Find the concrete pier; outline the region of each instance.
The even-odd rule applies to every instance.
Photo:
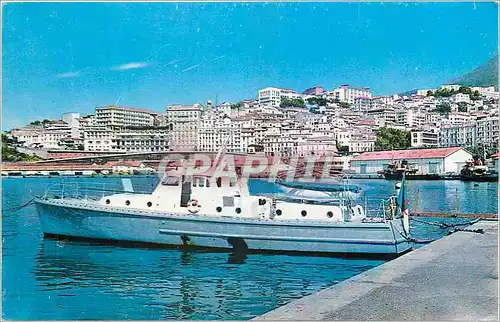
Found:
[[[498,221],[481,221],[467,228],[476,229],[483,228],[486,233],[457,232],[432,243],[326,289],[287,304],[254,319],[255,320],[476,320],[498,320]]]

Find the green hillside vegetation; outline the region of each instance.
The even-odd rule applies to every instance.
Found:
[[[13,147],[8,146],[8,139],[6,135],[2,133],[1,149],[2,151],[2,162],[9,162],[30,161],[34,161],[43,160],[37,156],[33,155],[29,155],[24,153],[19,152]]]
[[[498,55],[497,55],[484,64],[478,67],[472,71],[453,80],[448,83],[452,84],[456,84],[468,86],[490,86],[494,85],[498,90]]]

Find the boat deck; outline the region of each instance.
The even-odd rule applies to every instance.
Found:
[[[485,233],[457,232],[400,257],[312,295],[299,299],[256,318],[256,320],[429,320],[498,320],[498,262],[497,248],[498,221],[480,221],[469,228],[474,229],[484,228]]]

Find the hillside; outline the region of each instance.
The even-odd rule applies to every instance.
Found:
[[[495,85],[496,88],[498,88],[498,55],[497,55],[484,64],[478,67],[472,71],[466,74],[449,81],[448,83],[453,84],[465,85],[470,86],[488,86]]]

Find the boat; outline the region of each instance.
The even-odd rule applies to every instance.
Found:
[[[165,176],[152,193],[131,192],[130,185],[126,192],[110,193],[103,189],[102,194],[89,196],[88,191],[78,183],[73,188],[60,184],[48,188],[43,196],[39,196],[34,199],[40,219],[42,231],[45,235],[169,245],[184,248],[202,247],[247,252],[257,251],[344,254],[360,254],[397,255],[411,250],[409,225],[405,223],[405,214],[397,214],[394,198],[382,202],[383,213],[378,216],[369,215],[362,205],[354,205],[348,197],[335,200],[324,198],[323,202],[309,202],[303,197],[292,200],[250,195],[246,178],[203,176],[187,176],[179,174]]]
[[[488,167],[484,165],[479,158],[475,160],[469,160],[463,167],[460,172],[460,179],[463,181],[488,182],[498,182],[499,177],[497,172],[489,171]]]
[[[410,166],[406,160],[401,160],[400,162],[394,161],[390,164],[384,170],[379,173],[383,175],[385,179],[390,180],[396,180],[401,181],[404,173],[406,180],[441,180],[442,176],[438,174],[419,174],[417,169]]]

